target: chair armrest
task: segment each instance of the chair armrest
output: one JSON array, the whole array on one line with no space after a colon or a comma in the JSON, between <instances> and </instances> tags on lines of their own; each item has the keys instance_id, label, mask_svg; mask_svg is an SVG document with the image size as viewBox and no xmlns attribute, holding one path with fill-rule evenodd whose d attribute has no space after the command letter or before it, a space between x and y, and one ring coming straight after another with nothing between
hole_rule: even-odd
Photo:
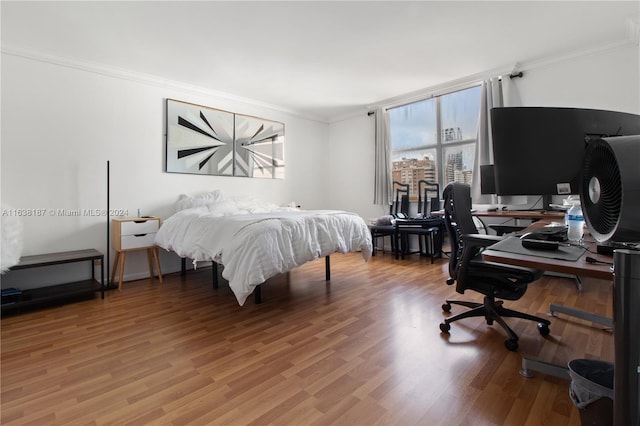
<instances>
[{"instance_id":1,"label":"chair armrest","mask_svg":"<svg viewBox=\"0 0 640 426\"><path fill-rule=\"evenodd\" d=\"M461 236L463 241L472 245L476 247L486 247L494 244L504 239L504 237L494 235L478 234L464 234Z\"/></svg>"}]
</instances>

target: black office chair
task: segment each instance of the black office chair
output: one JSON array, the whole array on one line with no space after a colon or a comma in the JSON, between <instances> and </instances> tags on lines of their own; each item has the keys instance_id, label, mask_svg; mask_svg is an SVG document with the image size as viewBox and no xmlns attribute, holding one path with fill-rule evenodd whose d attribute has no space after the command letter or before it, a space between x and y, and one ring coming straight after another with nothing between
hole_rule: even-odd
<instances>
[{"instance_id":1,"label":"black office chair","mask_svg":"<svg viewBox=\"0 0 640 426\"><path fill-rule=\"evenodd\" d=\"M396 244L397 249L396 258L399 254L404 259L404 255L409 253L409 235L417 235L420 256L421 255L430 256L432 264L435 257L441 257L444 228L444 222L442 218L431 218L431 213L440 209L440 185L436 182L431 182L424 180L418 180L418 218L412 220L396 222L396 234L398 241Z\"/></svg>"},{"instance_id":2,"label":"black office chair","mask_svg":"<svg viewBox=\"0 0 640 426\"><path fill-rule=\"evenodd\" d=\"M445 319L440 328L443 333L449 333L451 323L464 318L480 316L484 317L488 325L492 325L494 321L498 322L506 332L509 338L505 342L505 346L512 351L518 348L518 337L502 317L515 317L538 322L538 329L541 335L549 335L550 320L504 308L503 301L495 299L518 300L525 294L528 284L538 279L543 275L543 271L493 262L483 261L481 253L481 249L503 239L499 236L478 234L472 218L470 190L469 184L451 183L444 190L444 204L445 222L450 237L451 249L448 285L456 284L456 291L462 294L468 289L484 294L484 302L480 303L447 299L442 308L444 312L450 312L452 304L464 306L472 309Z\"/></svg>"},{"instance_id":3,"label":"black office chair","mask_svg":"<svg viewBox=\"0 0 640 426\"><path fill-rule=\"evenodd\" d=\"M369 226L372 238L372 255L375 256L377 249L377 239L382 237L384 246L384 237L389 236L391 241L392 252L397 253L396 242L396 234L395 225L391 221L399 216L408 217L409 205L409 184L405 184L400 182L394 181L393 186L394 195L393 200L389 207L389 215L378 219L377 223Z\"/></svg>"}]
</instances>

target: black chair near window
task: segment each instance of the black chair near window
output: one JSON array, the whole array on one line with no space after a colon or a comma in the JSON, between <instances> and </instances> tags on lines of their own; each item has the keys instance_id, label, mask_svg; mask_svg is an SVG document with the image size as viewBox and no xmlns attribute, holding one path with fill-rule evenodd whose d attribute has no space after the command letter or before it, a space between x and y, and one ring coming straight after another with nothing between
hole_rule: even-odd
<instances>
[{"instance_id":1,"label":"black chair near window","mask_svg":"<svg viewBox=\"0 0 640 426\"><path fill-rule=\"evenodd\" d=\"M396 253L397 259L400 255L403 259L406 254L410 254L409 245L409 237L414 234L418 240L419 254L425 256L429 256L432 264L435 257L441 257L444 228L444 220L440 217L431 217L431 213L440 209L440 185L436 182L431 182L421 179L418 183L418 214L416 218L396 221L396 236L397 240L396 245L398 249Z\"/></svg>"},{"instance_id":2,"label":"black chair near window","mask_svg":"<svg viewBox=\"0 0 640 426\"><path fill-rule=\"evenodd\" d=\"M425 180L418 180L418 215L431 216L432 212L440 210L440 187L439 183Z\"/></svg>"},{"instance_id":3,"label":"black chair near window","mask_svg":"<svg viewBox=\"0 0 640 426\"><path fill-rule=\"evenodd\" d=\"M405 184L394 180L393 185L393 200L389 207L389 215L379 218L376 223L369 226L372 238L372 255L375 256L377 249L377 239L382 237L382 246L384 249L384 237L390 236L392 252L397 253L396 242L397 242L395 237L396 233L394 222L397 217L408 217L409 207L409 184Z\"/></svg>"},{"instance_id":4,"label":"black chair near window","mask_svg":"<svg viewBox=\"0 0 640 426\"><path fill-rule=\"evenodd\" d=\"M535 321L541 335L548 335L550 323L547 319L505 308L502 300L518 300L525 294L528 284L538 279L543 275L543 271L482 260L481 249L503 239L499 236L478 234L471 213L470 185L459 183L451 183L443 190L445 222L450 239L451 249L448 285L456 284L456 291L461 294L468 290L479 292L485 296L483 303L447 299L442 308L444 312L451 312L451 305L461 305L472 309L444 319L439 328L444 333L449 333L452 322L471 317L484 317L488 325L492 325L494 321L498 322L509 336L504 345L510 350L516 350L518 346L518 337L505 321L503 317L513 317Z\"/></svg>"}]
</instances>

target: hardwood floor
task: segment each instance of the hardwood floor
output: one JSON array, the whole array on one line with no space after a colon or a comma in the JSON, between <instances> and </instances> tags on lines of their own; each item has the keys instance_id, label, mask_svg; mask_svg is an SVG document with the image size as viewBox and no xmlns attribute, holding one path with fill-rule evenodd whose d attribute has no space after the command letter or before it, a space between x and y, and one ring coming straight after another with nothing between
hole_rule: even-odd
<instances>
[{"instance_id":1,"label":"hardwood floor","mask_svg":"<svg viewBox=\"0 0 640 426\"><path fill-rule=\"evenodd\" d=\"M442 335L438 326L444 315L440 307L446 297L481 300L471 292L460 296L446 283L447 259L431 262L415 255L397 261L388 253L380 253L366 264L359 254L332 255L332 281L324 283L324 260L314 261L264 284L262 304L256 306L251 298L240 308L226 284L213 291L209 268L188 273L184 279L177 274L166 275L164 284L147 280L124 283L122 291L109 291L106 297L3 318L1 326L1 421L3 425L103 424L360 425L580 425L579 414L568 395L568 381L540 374L528 379L518 374L522 353L564 365L573 358L596 358L613 361L612 334L596 325L566 316L552 319L550 337L539 336L534 323L522 320L508 320L520 336L520 352L509 352L504 346L505 335L498 326L487 326L483 319L471 318L453 324L450 336ZM570 279L546 277L532 285L522 299L508 305L534 314L546 314L550 301L611 316L611 284L588 279L581 294Z\"/></svg>"}]
</instances>

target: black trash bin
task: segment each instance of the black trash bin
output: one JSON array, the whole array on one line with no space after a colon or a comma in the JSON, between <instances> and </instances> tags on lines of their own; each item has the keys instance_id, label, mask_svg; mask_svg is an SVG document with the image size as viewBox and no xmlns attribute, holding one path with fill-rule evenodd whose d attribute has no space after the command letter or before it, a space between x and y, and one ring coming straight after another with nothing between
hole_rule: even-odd
<instances>
[{"instance_id":1,"label":"black trash bin","mask_svg":"<svg viewBox=\"0 0 640 426\"><path fill-rule=\"evenodd\" d=\"M614 374L614 364L609 362L586 359L576 359L570 361L568 365L571 380L569 391L570 397L579 410L582 426L600 426L613 425Z\"/></svg>"}]
</instances>

